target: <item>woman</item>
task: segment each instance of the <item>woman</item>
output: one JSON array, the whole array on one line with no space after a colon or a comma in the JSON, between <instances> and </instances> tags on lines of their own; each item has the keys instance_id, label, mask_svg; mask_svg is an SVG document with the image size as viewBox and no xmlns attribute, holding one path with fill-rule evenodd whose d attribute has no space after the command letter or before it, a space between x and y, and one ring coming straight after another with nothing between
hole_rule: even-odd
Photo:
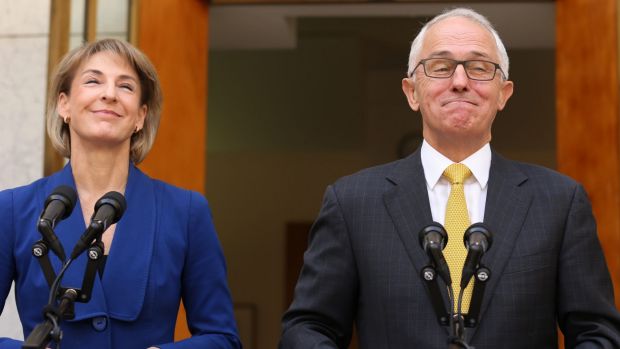
<instances>
[{"instance_id":1,"label":"woman","mask_svg":"<svg viewBox=\"0 0 620 349\"><path fill-rule=\"evenodd\" d=\"M159 123L162 97L156 72L146 56L128 43L112 39L105 39L71 51L60 63L52 83L48 101L47 130L53 146L70 161L60 172L26 186L0 192L0 310L3 305L12 281L15 281L17 306L26 336L43 320L42 309L47 304L49 288L38 261L31 254L32 244L41 238L35 227L46 197L59 185L67 185L77 189L78 201L70 217L57 225L55 231L66 251L76 245L93 213L95 202L110 190L124 193L128 207L119 222L106 230L102 236L107 260L95 279L90 302L75 304L75 318L61 322L63 333L62 349L81 348L240 348L226 277L225 264L205 198L201 195L149 178L136 167L151 149ZM81 287L87 258L84 252L68 268L62 282L63 287ZM181 298L186 308L191 338L173 344L175 322ZM21 342L4 338L0 342L0 348L21 348ZM50 253L50 258L56 272L61 268L61 261Z\"/></svg>"}]
</instances>

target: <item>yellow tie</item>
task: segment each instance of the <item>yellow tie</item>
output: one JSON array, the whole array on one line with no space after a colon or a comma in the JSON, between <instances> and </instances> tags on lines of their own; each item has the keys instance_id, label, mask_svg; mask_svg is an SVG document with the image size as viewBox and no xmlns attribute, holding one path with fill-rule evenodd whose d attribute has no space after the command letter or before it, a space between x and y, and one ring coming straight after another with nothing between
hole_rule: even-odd
<instances>
[{"instance_id":1,"label":"yellow tie","mask_svg":"<svg viewBox=\"0 0 620 349\"><path fill-rule=\"evenodd\" d=\"M464 180L468 178L472 174L469 168L462 164L455 163L447 167L443 174L448 178L451 183L451 189L446 208L445 221L445 227L448 234L448 243L445 249L444 254L449 267L454 290L455 304L455 312L457 309L457 302L460 289L460 283L462 270L467 252L463 242L464 231L470 226L470 220L467 208L464 191ZM473 282L470 281L463 294L462 309L463 314L468 312L473 288Z\"/></svg>"}]
</instances>

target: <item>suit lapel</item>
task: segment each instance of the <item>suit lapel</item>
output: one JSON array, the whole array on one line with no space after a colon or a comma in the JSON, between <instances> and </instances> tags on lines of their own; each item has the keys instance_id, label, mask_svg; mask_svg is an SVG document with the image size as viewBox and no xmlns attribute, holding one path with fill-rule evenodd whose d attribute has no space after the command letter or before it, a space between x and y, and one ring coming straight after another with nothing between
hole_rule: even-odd
<instances>
[{"instance_id":1,"label":"suit lapel","mask_svg":"<svg viewBox=\"0 0 620 349\"><path fill-rule=\"evenodd\" d=\"M507 160L493 152L485 209L484 222L493 233L493 245L481 262L491 270L493 276L486 288L481 310L481 318L484 322L484 314L488 307L497 284L515 246L515 241L518 237L532 200L532 194L528 188L522 185L528 180L527 176ZM392 219L401 240L413 265L418 273L422 268L428 264L428 258L420 247L418 239L418 232L432 221L432 217L419 149L409 157L398 162L391 174L386 178L395 185L383 195L388 212ZM470 341L478 327L468 330L468 336Z\"/></svg>"},{"instance_id":2,"label":"suit lapel","mask_svg":"<svg viewBox=\"0 0 620 349\"><path fill-rule=\"evenodd\" d=\"M493 242L491 248L483 257L481 263L490 269L492 276L486 288L481 308L480 319L484 322L484 315L492 299L496 287L515 246L515 241L518 237L532 201L532 194L528 187L523 185L529 178L515 166L512 162L503 158L494 152L493 154L490 172L484 218L484 222L489 228L493 235ZM475 334L477 326L469 331L470 340Z\"/></svg>"},{"instance_id":3,"label":"suit lapel","mask_svg":"<svg viewBox=\"0 0 620 349\"><path fill-rule=\"evenodd\" d=\"M429 259L420 246L418 234L423 228L433 222L429 201L427 187L421 162L420 149L405 159L398 161L391 174L387 178L394 186L384 194L384 200L388 213L392 219L410 260L419 276L423 267L429 265ZM444 301L447 300L447 295L441 282L440 287ZM450 330L446 327L446 331Z\"/></svg>"},{"instance_id":4,"label":"suit lapel","mask_svg":"<svg viewBox=\"0 0 620 349\"><path fill-rule=\"evenodd\" d=\"M409 157L398 162L395 167L393 172L387 176L387 179L395 185L384 194L384 200L387 210L393 221L400 238L406 249L408 256L418 272L428 263L427 258L420 246L418 238L418 232L424 227L433 221L430 209L428 195L420 158L419 150Z\"/></svg>"}]
</instances>

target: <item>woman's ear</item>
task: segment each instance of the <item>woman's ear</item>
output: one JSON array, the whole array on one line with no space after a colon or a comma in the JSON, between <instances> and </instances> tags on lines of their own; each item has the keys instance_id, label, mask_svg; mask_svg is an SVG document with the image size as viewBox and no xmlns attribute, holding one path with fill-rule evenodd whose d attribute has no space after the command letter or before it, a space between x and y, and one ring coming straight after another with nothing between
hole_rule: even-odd
<instances>
[{"instance_id":1,"label":"woman's ear","mask_svg":"<svg viewBox=\"0 0 620 349\"><path fill-rule=\"evenodd\" d=\"M57 105L56 109L57 113L65 122L66 124L67 120L67 119L70 115L69 111L68 102L69 97L63 92L61 92L58 96L57 101Z\"/></svg>"},{"instance_id":2,"label":"woman's ear","mask_svg":"<svg viewBox=\"0 0 620 349\"><path fill-rule=\"evenodd\" d=\"M148 108L146 104L145 104L140 107L139 116L139 120L137 121L137 125L136 125L138 130L142 130L144 126L145 120L147 116Z\"/></svg>"}]
</instances>

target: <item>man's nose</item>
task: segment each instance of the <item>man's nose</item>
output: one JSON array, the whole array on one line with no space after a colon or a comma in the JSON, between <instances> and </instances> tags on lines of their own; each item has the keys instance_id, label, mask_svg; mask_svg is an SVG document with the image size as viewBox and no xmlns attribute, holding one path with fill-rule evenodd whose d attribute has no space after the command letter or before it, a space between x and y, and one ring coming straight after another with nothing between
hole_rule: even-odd
<instances>
[{"instance_id":1,"label":"man's nose","mask_svg":"<svg viewBox=\"0 0 620 349\"><path fill-rule=\"evenodd\" d=\"M463 64L459 64L455 69L455 72L453 73L452 80L452 84L455 89L459 89L460 90L466 88L469 82L469 79L467 75L464 67Z\"/></svg>"}]
</instances>

